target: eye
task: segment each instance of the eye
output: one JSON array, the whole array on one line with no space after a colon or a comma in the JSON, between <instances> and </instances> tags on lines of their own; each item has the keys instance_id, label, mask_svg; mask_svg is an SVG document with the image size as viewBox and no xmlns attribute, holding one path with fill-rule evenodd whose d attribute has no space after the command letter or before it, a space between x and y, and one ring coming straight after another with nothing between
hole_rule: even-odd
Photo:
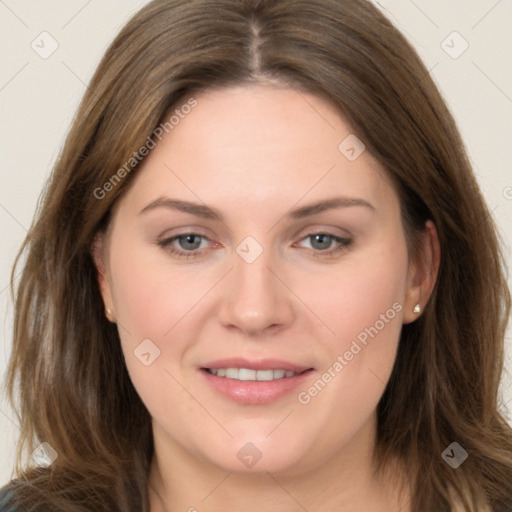
<instances>
[{"instance_id":1,"label":"eye","mask_svg":"<svg viewBox=\"0 0 512 512\"><path fill-rule=\"evenodd\" d=\"M307 235L302 240L309 240L310 238L314 256L323 257L330 257L335 256L347 250L352 243L352 239L341 237L325 232L318 232L316 233L311 233ZM333 243L336 244L333 249Z\"/></svg>"},{"instance_id":2,"label":"eye","mask_svg":"<svg viewBox=\"0 0 512 512\"><path fill-rule=\"evenodd\" d=\"M206 237L196 233L183 233L157 242L158 246L165 248L165 250L179 257L192 258L203 255L203 250L198 250L201 244L201 240L210 240ZM175 242L176 242L178 246L177 248Z\"/></svg>"},{"instance_id":3,"label":"eye","mask_svg":"<svg viewBox=\"0 0 512 512\"><path fill-rule=\"evenodd\" d=\"M203 256L206 248L201 246L203 241L211 241L205 236L195 233L184 233L158 241L157 245L163 248L168 252L180 258L194 258ZM352 239L341 237L325 232L318 232L316 233L311 233L305 236L302 241L310 239L314 257L333 257L347 250L352 243Z\"/></svg>"}]
</instances>

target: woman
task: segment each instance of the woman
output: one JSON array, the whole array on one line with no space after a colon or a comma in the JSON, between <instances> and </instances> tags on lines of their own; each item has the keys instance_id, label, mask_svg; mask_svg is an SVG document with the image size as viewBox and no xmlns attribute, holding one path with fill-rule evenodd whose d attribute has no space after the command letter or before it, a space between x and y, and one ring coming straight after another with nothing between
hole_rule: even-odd
<instances>
[{"instance_id":1,"label":"woman","mask_svg":"<svg viewBox=\"0 0 512 512\"><path fill-rule=\"evenodd\" d=\"M233 510L512 511L512 431L496 407L503 361L503 343L510 302L496 230L473 175L455 124L422 62L404 38L372 4L363 0L195 0L150 2L127 24L108 50L88 88L23 249L27 257L17 291L13 348L7 385L13 402L19 385L20 442L17 478L3 491L3 510L116 511Z\"/></svg>"}]
</instances>

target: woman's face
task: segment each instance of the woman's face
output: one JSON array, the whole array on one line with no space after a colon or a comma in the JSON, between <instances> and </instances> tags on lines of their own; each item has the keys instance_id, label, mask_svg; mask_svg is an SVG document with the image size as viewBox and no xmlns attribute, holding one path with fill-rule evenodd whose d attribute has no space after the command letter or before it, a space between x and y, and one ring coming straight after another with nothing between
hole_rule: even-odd
<instances>
[{"instance_id":1,"label":"woman's face","mask_svg":"<svg viewBox=\"0 0 512 512\"><path fill-rule=\"evenodd\" d=\"M195 96L195 107L181 109L179 119L146 158L127 193L116 206L104 248L105 268L99 279L105 303L114 313L126 362L133 383L152 416L157 447L232 471L283 471L291 473L313 469L349 447L351 441L373 429L376 407L391 373L402 324L414 320L412 310L419 298L413 265L409 263L397 196L377 161L355 139L351 129L331 105L318 97L289 90L252 85L209 91Z\"/></svg>"}]
</instances>

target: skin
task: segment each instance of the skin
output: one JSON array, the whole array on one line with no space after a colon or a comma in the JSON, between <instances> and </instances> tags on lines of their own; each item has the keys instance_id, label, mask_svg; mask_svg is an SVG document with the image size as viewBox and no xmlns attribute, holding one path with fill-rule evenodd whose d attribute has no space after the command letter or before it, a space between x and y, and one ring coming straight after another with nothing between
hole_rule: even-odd
<instances>
[{"instance_id":1,"label":"skin","mask_svg":"<svg viewBox=\"0 0 512 512\"><path fill-rule=\"evenodd\" d=\"M167 510L200 511L237 510L256 511L407 511L407 493L401 497L396 494L397 481L391 473L382 479L373 476L372 453L376 429L376 408L392 370L402 324L418 319L413 306L426 304L435 281L439 260L439 245L433 224L425 225L422 261L409 260L397 195L378 162L365 150L354 162L347 159L337 147L353 130L331 104L315 96L272 86L243 85L196 94L198 104L148 155L129 189L115 207L107 234L98 236L95 255L101 292L111 320L117 322L122 346L132 381L153 419L155 456L149 481L151 512ZM235 356L253 359L276 358L313 368L306 385L265 406L240 404L216 393L199 374L202 363ZM366 328L372 326L394 305L399 310L308 404L299 403L298 393L311 387L349 349L353 340ZM353 206L333 209L297 220L286 220L287 211L335 196L362 198L374 207ZM163 196L205 204L221 211L224 221L210 220L162 206L139 213L150 203ZM179 258L157 242L179 234L198 233L196 258ZM264 251L253 263L247 263L235 250L248 235L254 238ZM144 339L150 339L160 349L160 356L146 367L133 353ZM236 454L248 441L254 444L263 456L251 469L242 464ZM332 253L340 244L307 236L318 231L353 240L337 254ZM174 239L170 246L185 252L191 248L187 240Z\"/></svg>"}]
</instances>

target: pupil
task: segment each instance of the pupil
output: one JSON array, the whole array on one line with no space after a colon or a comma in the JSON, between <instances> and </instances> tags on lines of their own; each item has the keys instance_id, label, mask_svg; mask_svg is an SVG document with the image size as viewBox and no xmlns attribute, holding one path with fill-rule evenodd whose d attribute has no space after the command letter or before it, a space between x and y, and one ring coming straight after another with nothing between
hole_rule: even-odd
<instances>
[{"instance_id":1,"label":"pupil","mask_svg":"<svg viewBox=\"0 0 512 512\"><path fill-rule=\"evenodd\" d=\"M193 249L197 248L198 244L198 242L195 243L195 245L193 241L196 237L197 239L196 235L186 235L188 236L181 237L180 242L183 238L185 239L187 244L189 243L193 245L195 247L185 247L183 248ZM199 243L200 245L200 242Z\"/></svg>"},{"instance_id":2,"label":"pupil","mask_svg":"<svg viewBox=\"0 0 512 512\"><path fill-rule=\"evenodd\" d=\"M330 237L329 235L317 234L318 235L314 235L315 239L319 239L320 243L321 244L326 241L327 241L326 246L328 247L329 245ZM323 247L318 247L321 248L326 248L325 246Z\"/></svg>"}]
</instances>

